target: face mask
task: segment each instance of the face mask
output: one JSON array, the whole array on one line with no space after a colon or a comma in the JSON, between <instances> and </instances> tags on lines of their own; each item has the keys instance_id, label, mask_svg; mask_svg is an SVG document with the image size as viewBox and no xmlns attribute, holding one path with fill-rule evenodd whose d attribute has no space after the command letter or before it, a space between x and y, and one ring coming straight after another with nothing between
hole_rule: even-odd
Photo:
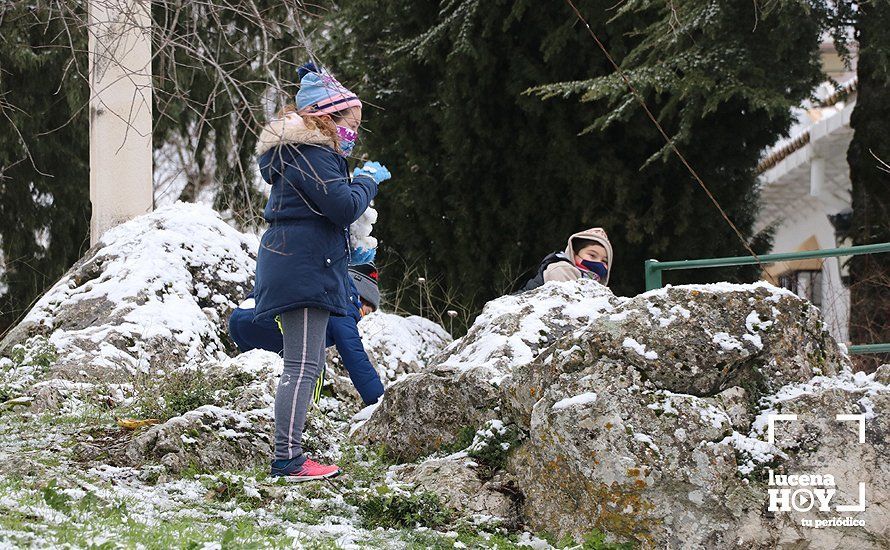
<instances>
[{"instance_id":1,"label":"face mask","mask_svg":"<svg viewBox=\"0 0 890 550\"><path fill-rule=\"evenodd\" d=\"M584 269L594 274L594 279L598 281L604 280L608 273L608 269L605 263L586 260L582 260L577 264Z\"/></svg>"},{"instance_id":2,"label":"face mask","mask_svg":"<svg viewBox=\"0 0 890 550\"><path fill-rule=\"evenodd\" d=\"M337 133L340 140L339 144L341 149L345 155L349 155L354 148L357 137L357 133L349 128L337 125Z\"/></svg>"}]
</instances>

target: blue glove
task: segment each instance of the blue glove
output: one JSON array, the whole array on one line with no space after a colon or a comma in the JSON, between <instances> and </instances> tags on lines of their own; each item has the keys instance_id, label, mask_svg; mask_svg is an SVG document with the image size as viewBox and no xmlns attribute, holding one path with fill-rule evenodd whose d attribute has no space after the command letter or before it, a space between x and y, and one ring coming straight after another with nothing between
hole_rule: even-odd
<instances>
[{"instance_id":1,"label":"blue glove","mask_svg":"<svg viewBox=\"0 0 890 550\"><path fill-rule=\"evenodd\" d=\"M373 179L378 184L391 178L391 174L389 170L378 162L372 162L368 161L360 168L356 168L353 173L353 177L362 176L367 176Z\"/></svg>"},{"instance_id":2,"label":"blue glove","mask_svg":"<svg viewBox=\"0 0 890 550\"><path fill-rule=\"evenodd\" d=\"M359 247L351 251L349 262L348 262L350 266L372 263L376 255L376 249L367 249Z\"/></svg>"}]
</instances>

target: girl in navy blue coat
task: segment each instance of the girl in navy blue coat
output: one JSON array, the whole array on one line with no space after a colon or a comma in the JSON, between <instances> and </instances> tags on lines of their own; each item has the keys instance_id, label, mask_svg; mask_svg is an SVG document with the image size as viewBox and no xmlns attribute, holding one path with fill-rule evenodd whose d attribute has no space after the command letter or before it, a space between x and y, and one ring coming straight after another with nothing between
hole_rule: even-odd
<instances>
[{"instance_id":1,"label":"girl in navy blue coat","mask_svg":"<svg viewBox=\"0 0 890 550\"><path fill-rule=\"evenodd\" d=\"M329 316L348 315L347 260L349 253L349 225L361 216L378 191L378 184L389 176L384 168L375 171L357 170L350 179L346 157L354 145L361 119L361 101L330 75L308 64L299 70L301 82L295 105L286 107L279 118L267 125L260 134L257 149L259 166L263 179L273 187L263 215L270 226L262 237L258 254L255 292L257 321L280 317L284 342L284 368L275 397L275 452L271 474L295 481L332 477L341 471L336 465L323 465L311 460L302 451L301 438L315 384L324 362L325 336Z\"/></svg>"}]
</instances>

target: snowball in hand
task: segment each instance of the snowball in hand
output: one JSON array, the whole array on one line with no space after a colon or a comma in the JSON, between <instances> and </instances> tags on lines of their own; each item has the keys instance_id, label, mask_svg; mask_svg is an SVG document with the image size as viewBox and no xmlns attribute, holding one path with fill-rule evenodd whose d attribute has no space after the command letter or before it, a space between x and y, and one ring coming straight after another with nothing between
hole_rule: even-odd
<instances>
[{"instance_id":1,"label":"snowball in hand","mask_svg":"<svg viewBox=\"0 0 890 550\"><path fill-rule=\"evenodd\" d=\"M356 168L353 173L353 177L364 175L372 178L375 182L379 184L391 178L391 173L386 167L375 161L374 162L368 161L360 168Z\"/></svg>"},{"instance_id":2,"label":"snowball in hand","mask_svg":"<svg viewBox=\"0 0 890 550\"><path fill-rule=\"evenodd\" d=\"M377 239L371 236L373 225L377 220L378 213L374 208L370 207L350 226L350 247L352 251L350 257L349 265L358 265L372 262L375 258L377 243Z\"/></svg>"}]
</instances>

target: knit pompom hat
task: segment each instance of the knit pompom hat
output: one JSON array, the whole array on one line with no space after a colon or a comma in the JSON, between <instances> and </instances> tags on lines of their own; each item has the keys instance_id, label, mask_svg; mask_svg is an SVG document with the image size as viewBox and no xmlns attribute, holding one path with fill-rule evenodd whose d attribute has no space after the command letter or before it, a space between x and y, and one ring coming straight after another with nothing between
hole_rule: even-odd
<instances>
[{"instance_id":1,"label":"knit pompom hat","mask_svg":"<svg viewBox=\"0 0 890 550\"><path fill-rule=\"evenodd\" d=\"M310 61L298 69L298 75L300 79L300 88L295 98L297 110L301 115L317 116L339 112L356 106L361 107L362 103L357 96L342 85L330 73L319 69Z\"/></svg>"},{"instance_id":2,"label":"knit pompom hat","mask_svg":"<svg viewBox=\"0 0 890 550\"><path fill-rule=\"evenodd\" d=\"M360 297L373 306L375 310L379 309L380 303L380 294L378 286L379 275L376 266L372 263L368 263L349 267L349 271Z\"/></svg>"}]
</instances>

